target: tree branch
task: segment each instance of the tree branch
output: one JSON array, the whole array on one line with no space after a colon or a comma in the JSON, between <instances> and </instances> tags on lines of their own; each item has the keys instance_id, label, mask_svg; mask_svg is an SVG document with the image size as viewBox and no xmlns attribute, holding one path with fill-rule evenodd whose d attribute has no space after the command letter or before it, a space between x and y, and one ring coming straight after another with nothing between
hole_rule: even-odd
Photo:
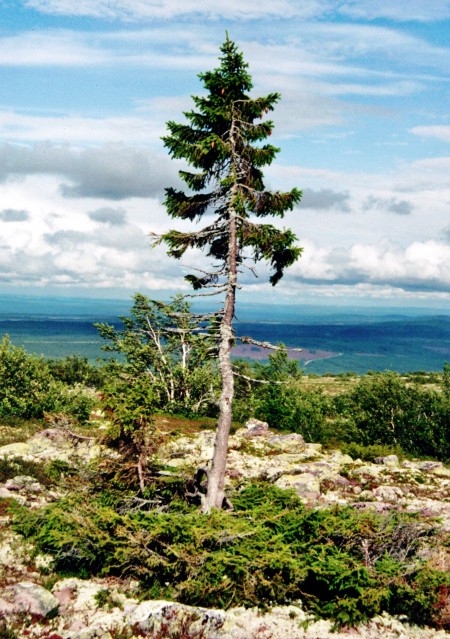
<instances>
[{"instance_id":1,"label":"tree branch","mask_svg":"<svg viewBox=\"0 0 450 639\"><path fill-rule=\"evenodd\" d=\"M305 349L299 348L281 346L277 346L272 344L268 342L262 342L258 341L246 336L241 337L236 337L236 340L241 342L245 344L250 344L258 346L262 348L265 348L277 351L284 350L297 352L301 352Z\"/></svg>"}]
</instances>

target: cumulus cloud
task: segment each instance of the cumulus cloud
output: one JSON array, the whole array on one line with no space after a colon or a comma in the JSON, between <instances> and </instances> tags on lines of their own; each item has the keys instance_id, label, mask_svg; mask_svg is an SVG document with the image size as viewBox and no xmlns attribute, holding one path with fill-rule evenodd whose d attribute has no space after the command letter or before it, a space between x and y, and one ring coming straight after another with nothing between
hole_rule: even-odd
<instances>
[{"instance_id":1,"label":"cumulus cloud","mask_svg":"<svg viewBox=\"0 0 450 639\"><path fill-rule=\"evenodd\" d=\"M125 224L126 218L126 211L122 209L115 209L107 207L104 207L88 213L89 218L94 221L107 224L114 226L121 226Z\"/></svg>"},{"instance_id":2,"label":"cumulus cloud","mask_svg":"<svg viewBox=\"0 0 450 639\"><path fill-rule=\"evenodd\" d=\"M302 208L307 208L319 210L325 210L334 209L343 212L349 212L350 210L349 204L350 196L348 192L339 192L328 189L315 190L307 188L303 190L303 194L301 204Z\"/></svg>"},{"instance_id":3,"label":"cumulus cloud","mask_svg":"<svg viewBox=\"0 0 450 639\"><path fill-rule=\"evenodd\" d=\"M8 144L3 145L0 155L0 182L19 177L43 174L60 176L64 180L60 185L61 192L65 197L78 198L103 198L107 200L120 200L132 197L159 197L164 191L164 187L176 180L176 169L167 157L118 144L113 144L77 151L66 146L58 146L48 143L28 147Z\"/></svg>"},{"instance_id":4,"label":"cumulus cloud","mask_svg":"<svg viewBox=\"0 0 450 639\"><path fill-rule=\"evenodd\" d=\"M367 277L368 281L380 284L392 284L400 288L420 290L448 290L450 283L450 246L436 241L415 242L402 250L388 246L353 245L350 254L350 267L362 275Z\"/></svg>"},{"instance_id":5,"label":"cumulus cloud","mask_svg":"<svg viewBox=\"0 0 450 639\"><path fill-rule=\"evenodd\" d=\"M149 238L145 232L135 224L124 221L120 224L108 223L106 218L116 219L112 213L121 210L104 208L94 212L100 212L96 221L89 215L92 228L85 230L63 229L43 233L37 246L26 245L14 247L11 243L0 246L0 282L10 286L30 284L40 287L49 286L65 287L129 289L133 290L178 288L183 287L182 270L179 263L166 258L163 246L151 250Z\"/></svg>"},{"instance_id":6,"label":"cumulus cloud","mask_svg":"<svg viewBox=\"0 0 450 639\"><path fill-rule=\"evenodd\" d=\"M325 249L320 247L313 242L306 242L303 256L286 274L286 280L290 282L290 286L302 283L332 284L357 286L361 285L386 286L400 290L431 291L441 292L450 290L450 245L432 240L425 242L414 242L404 248L385 242L377 244L368 244L356 243L348 248L336 247Z\"/></svg>"},{"instance_id":7,"label":"cumulus cloud","mask_svg":"<svg viewBox=\"0 0 450 639\"><path fill-rule=\"evenodd\" d=\"M384 212L393 213L397 215L410 215L413 210L412 204L406 200L400 200L394 197L388 198L369 196L364 203L364 209L373 209Z\"/></svg>"},{"instance_id":8,"label":"cumulus cloud","mask_svg":"<svg viewBox=\"0 0 450 639\"><path fill-rule=\"evenodd\" d=\"M7 222L21 222L29 220L29 214L26 210L9 209L5 209L0 212L0 220Z\"/></svg>"}]
</instances>

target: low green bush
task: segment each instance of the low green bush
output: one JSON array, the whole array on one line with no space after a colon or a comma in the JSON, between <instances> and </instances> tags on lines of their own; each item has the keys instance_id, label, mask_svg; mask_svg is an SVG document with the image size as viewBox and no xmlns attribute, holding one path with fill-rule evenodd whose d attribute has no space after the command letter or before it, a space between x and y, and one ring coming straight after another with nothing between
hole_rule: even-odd
<instances>
[{"instance_id":1,"label":"low green bush","mask_svg":"<svg viewBox=\"0 0 450 639\"><path fill-rule=\"evenodd\" d=\"M8 480L20 475L25 476L31 476L37 480L40 483L48 487L53 483L46 471L45 463L25 459L21 457L16 457L0 456L0 483L4 483Z\"/></svg>"},{"instance_id":2,"label":"low green bush","mask_svg":"<svg viewBox=\"0 0 450 639\"><path fill-rule=\"evenodd\" d=\"M35 461L20 457L0 456L0 484L17 476L31 476L37 481L45 487L49 488L61 481L64 477L76 475L78 471L67 462L56 459L46 463L43 461Z\"/></svg>"},{"instance_id":3,"label":"low green bush","mask_svg":"<svg viewBox=\"0 0 450 639\"><path fill-rule=\"evenodd\" d=\"M437 609L443 590L450 588L450 576L425 566L418 555L422 540L437 533L414 516L396 513L383 515L372 512L359 512L349 507L307 511L296 495L265 483L248 484L233 496L234 512L214 511L208 516L193 508L143 511L103 505L99 499L73 496L39 510L30 511L16 506L14 529L35 542L37 551L52 554L56 571L88 577L93 574L130 576L139 579L143 595L154 598L171 598L187 604L213 607L248 606L268 607L301 599L306 607L317 616L333 619L338 626L357 624L386 610L415 619L420 614L431 625L442 626Z\"/></svg>"},{"instance_id":4,"label":"low green bush","mask_svg":"<svg viewBox=\"0 0 450 639\"><path fill-rule=\"evenodd\" d=\"M74 417L81 422L86 422L92 409L99 400L92 390L80 385L70 387L60 381L55 380L47 362L42 358L28 353L22 348L12 345L8 337L4 337L0 344L0 417L7 418L11 417L24 419L41 418L47 413L65 413Z\"/></svg>"},{"instance_id":5,"label":"low green bush","mask_svg":"<svg viewBox=\"0 0 450 639\"><path fill-rule=\"evenodd\" d=\"M29 354L23 349L12 345L8 337L4 337L0 344L0 416L14 416L26 418L42 417L44 412L53 410L57 394L53 378L43 359Z\"/></svg>"},{"instance_id":6,"label":"low green bush","mask_svg":"<svg viewBox=\"0 0 450 639\"><path fill-rule=\"evenodd\" d=\"M324 441L323 432L326 427L326 417L329 411L330 403L329 399L320 392L306 392L293 385L280 386L268 385L258 393L256 400L255 416L263 421L267 421L270 427L279 430L299 433L308 441Z\"/></svg>"},{"instance_id":7,"label":"low green bush","mask_svg":"<svg viewBox=\"0 0 450 639\"><path fill-rule=\"evenodd\" d=\"M99 399L93 389L78 384L72 387L69 387L61 383L57 383L57 396L55 400L52 412L62 413L73 417L81 424L88 422L90 415L95 406L99 404Z\"/></svg>"},{"instance_id":8,"label":"low green bush","mask_svg":"<svg viewBox=\"0 0 450 639\"><path fill-rule=\"evenodd\" d=\"M76 355L69 355L64 358L58 359L47 359L46 363L54 379L62 382L70 386L79 385L87 386L95 388L101 388L106 380L107 372L107 365L102 365L94 366L89 361L87 357L83 357Z\"/></svg>"},{"instance_id":9,"label":"low green bush","mask_svg":"<svg viewBox=\"0 0 450 639\"><path fill-rule=\"evenodd\" d=\"M392 447L380 444L364 445L353 442L348 443L342 443L340 448L342 452L348 454L354 459L360 459L363 461L374 462L377 458L392 455L396 455L402 459L403 453L399 447Z\"/></svg>"},{"instance_id":10,"label":"low green bush","mask_svg":"<svg viewBox=\"0 0 450 639\"><path fill-rule=\"evenodd\" d=\"M445 390L445 382L442 391L428 390L420 386L409 386L397 373L387 372L385 373L373 373L360 379L353 389L339 396L334 399L334 411L343 428L342 441L354 442L363 446L377 445L402 450L409 455L433 457L445 462L450 459L450 399ZM346 438L345 429L351 436Z\"/></svg>"}]
</instances>

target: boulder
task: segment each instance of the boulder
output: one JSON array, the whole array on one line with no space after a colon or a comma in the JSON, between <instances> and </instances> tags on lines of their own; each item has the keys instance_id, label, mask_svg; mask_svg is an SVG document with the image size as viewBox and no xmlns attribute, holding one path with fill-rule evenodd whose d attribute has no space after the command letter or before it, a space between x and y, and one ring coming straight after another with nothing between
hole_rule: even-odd
<instances>
[{"instance_id":1,"label":"boulder","mask_svg":"<svg viewBox=\"0 0 450 639\"><path fill-rule=\"evenodd\" d=\"M42 487L36 479L30 476L22 475L7 480L3 486L9 491L17 492L34 493L38 494L43 492Z\"/></svg>"},{"instance_id":2,"label":"boulder","mask_svg":"<svg viewBox=\"0 0 450 639\"><path fill-rule=\"evenodd\" d=\"M159 636L207 636L216 636L219 629L223 626L226 615L225 611L216 609L194 608L173 602L155 600L141 602L127 617L127 624L132 626L136 625L140 630L153 632Z\"/></svg>"},{"instance_id":3,"label":"boulder","mask_svg":"<svg viewBox=\"0 0 450 639\"><path fill-rule=\"evenodd\" d=\"M399 486L381 485L371 490L377 501L394 503L398 502L398 500L403 498L404 496L403 490Z\"/></svg>"},{"instance_id":4,"label":"boulder","mask_svg":"<svg viewBox=\"0 0 450 639\"><path fill-rule=\"evenodd\" d=\"M299 497L308 503L317 501L320 496L320 479L311 473L302 473L304 474L293 475L283 474L275 483L275 485L282 489L290 488L294 489Z\"/></svg>"},{"instance_id":5,"label":"boulder","mask_svg":"<svg viewBox=\"0 0 450 639\"><path fill-rule=\"evenodd\" d=\"M44 588L32 582L24 581L7 587L3 590L2 597L0 601L0 611L6 605L8 613L12 615L26 613L40 617L47 617L56 613L60 604L54 595Z\"/></svg>"},{"instance_id":6,"label":"boulder","mask_svg":"<svg viewBox=\"0 0 450 639\"><path fill-rule=\"evenodd\" d=\"M275 450L292 454L299 453L305 451L306 445L302 435L295 433L290 433L292 434L282 435L283 434L271 435L268 439L268 444Z\"/></svg>"},{"instance_id":7,"label":"boulder","mask_svg":"<svg viewBox=\"0 0 450 639\"><path fill-rule=\"evenodd\" d=\"M247 432L247 436L254 436L267 435L269 431L269 427L267 422L260 421L255 418L251 418L246 424Z\"/></svg>"},{"instance_id":8,"label":"boulder","mask_svg":"<svg viewBox=\"0 0 450 639\"><path fill-rule=\"evenodd\" d=\"M389 455L387 456L377 457L375 460L376 463L379 464L391 467L398 467L399 465L398 455Z\"/></svg>"}]
</instances>

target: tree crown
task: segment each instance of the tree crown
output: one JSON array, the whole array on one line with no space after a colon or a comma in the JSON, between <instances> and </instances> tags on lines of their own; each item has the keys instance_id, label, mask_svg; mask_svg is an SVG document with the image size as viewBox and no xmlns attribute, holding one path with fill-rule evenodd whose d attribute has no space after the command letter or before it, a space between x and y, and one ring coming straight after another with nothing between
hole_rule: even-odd
<instances>
[{"instance_id":1,"label":"tree crown","mask_svg":"<svg viewBox=\"0 0 450 639\"><path fill-rule=\"evenodd\" d=\"M193 97L195 109L185 113L186 123L167 122L169 133L163 140L173 158L186 160L195 171L181 170L180 175L188 187L188 192L171 188L166 189L165 205L171 217L194 221L214 212L214 221L200 230L188 233L172 230L157 239L168 243L170 255L178 259L190 248L201 248L220 265L214 272L201 277L190 275L187 279L197 289L217 284L220 277L228 274L227 263L230 252L230 225L234 225L236 257L239 268L247 257L255 261L266 260L272 266L271 283L276 284L282 276L285 268L293 263L301 255L301 249L295 244L296 238L292 231L257 222L254 218L273 216L283 217L301 199L301 192L295 188L286 193L266 191L261 168L271 163L280 149L264 141L271 135L273 123L264 116L272 110L280 97L276 92L263 97L253 98L248 95L253 86L247 65L237 47L227 36L221 48L220 67L199 75L207 91L206 95Z\"/></svg>"}]
</instances>

